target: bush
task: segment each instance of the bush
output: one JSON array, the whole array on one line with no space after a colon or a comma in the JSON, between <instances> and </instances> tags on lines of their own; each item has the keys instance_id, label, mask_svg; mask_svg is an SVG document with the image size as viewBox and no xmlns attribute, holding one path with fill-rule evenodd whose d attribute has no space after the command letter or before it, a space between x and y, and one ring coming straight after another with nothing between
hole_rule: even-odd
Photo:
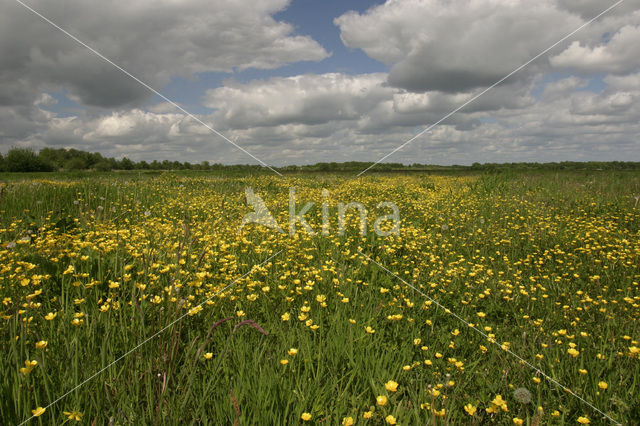
<instances>
[{"instance_id":1,"label":"bush","mask_svg":"<svg viewBox=\"0 0 640 426\"><path fill-rule=\"evenodd\" d=\"M87 166L86 161L81 158L77 157L76 158L72 158L65 162L64 169L71 171L83 170L87 168Z\"/></svg>"},{"instance_id":2,"label":"bush","mask_svg":"<svg viewBox=\"0 0 640 426\"><path fill-rule=\"evenodd\" d=\"M54 168L51 164L44 161L30 148L12 148L7 154L5 162L7 171L12 172L49 172L54 170Z\"/></svg>"},{"instance_id":3,"label":"bush","mask_svg":"<svg viewBox=\"0 0 640 426\"><path fill-rule=\"evenodd\" d=\"M110 162L105 160L101 160L103 161L100 161L94 165L94 169L97 171L103 172L107 172L112 170L112 166Z\"/></svg>"}]
</instances>

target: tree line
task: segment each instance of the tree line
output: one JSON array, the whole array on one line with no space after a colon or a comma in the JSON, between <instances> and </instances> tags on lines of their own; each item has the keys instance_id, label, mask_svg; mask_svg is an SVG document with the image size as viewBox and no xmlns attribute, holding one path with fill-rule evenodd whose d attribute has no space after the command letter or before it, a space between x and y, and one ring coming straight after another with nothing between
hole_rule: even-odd
<instances>
[{"instance_id":1,"label":"tree line","mask_svg":"<svg viewBox=\"0 0 640 426\"><path fill-rule=\"evenodd\" d=\"M115 170L195 170L210 171L219 170L242 171L259 171L265 168L259 165L226 165L205 161L194 163L164 160L160 161L134 161L126 157L119 160L112 157L105 157L97 152L91 153L75 149L55 148L44 148L36 152L29 148L12 148L4 155L0 154L0 172L42 172L91 170L105 172ZM470 166L459 165L445 166L419 164L405 165L401 163L379 163L371 171L383 172L423 171L454 171L458 170L481 171L522 170L640 170L640 162L613 161L609 162L581 162L566 161L543 163L529 162L495 163L474 163ZM322 162L311 165L293 165L275 168L283 173L310 172L358 172L370 166L370 162L349 161L351 162Z\"/></svg>"}]
</instances>

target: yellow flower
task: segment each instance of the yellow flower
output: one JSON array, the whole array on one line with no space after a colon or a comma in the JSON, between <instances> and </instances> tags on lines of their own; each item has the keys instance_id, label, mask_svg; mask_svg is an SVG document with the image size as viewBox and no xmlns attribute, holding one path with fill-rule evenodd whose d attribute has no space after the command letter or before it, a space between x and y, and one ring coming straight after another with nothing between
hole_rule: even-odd
<instances>
[{"instance_id":1,"label":"yellow flower","mask_svg":"<svg viewBox=\"0 0 640 426\"><path fill-rule=\"evenodd\" d=\"M514 424L519 426L524 424L524 421L521 419L516 417L512 419L512 420Z\"/></svg>"},{"instance_id":2,"label":"yellow flower","mask_svg":"<svg viewBox=\"0 0 640 426\"><path fill-rule=\"evenodd\" d=\"M284 321L289 321L290 317L290 314L287 312L281 315L281 320Z\"/></svg>"},{"instance_id":3,"label":"yellow flower","mask_svg":"<svg viewBox=\"0 0 640 426\"><path fill-rule=\"evenodd\" d=\"M49 342L42 340L35 343L36 348L41 349L45 348Z\"/></svg>"},{"instance_id":4,"label":"yellow flower","mask_svg":"<svg viewBox=\"0 0 640 426\"><path fill-rule=\"evenodd\" d=\"M376 397L376 401L377 405L381 406L385 406L386 405L388 401L387 397L383 395L380 395Z\"/></svg>"},{"instance_id":5,"label":"yellow flower","mask_svg":"<svg viewBox=\"0 0 640 426\"><path fill-rule=\"evenodd\" d=\"M208 352L204 354L204 358L208 360L212 358L213 357L213 353L212 352Z\"/></svg>"},{"instance_id":6,"label":"yellow flower","mask_svg":"<svg viewBox=\"0 0 640 426\"><path fill-rule=\"evenodd\" d=\"M55 313L49 312L45 317L46 320L49 321L53 320L57 315L57 313Z\"/></svg>"},{"instance_id":7,"label":"yellow flower","mask_svg":"<svg viewBox=\"0 0 640 426\"><path fill-rule=\"evenodd\" d=\"M286 359L281 359L280 362L280 364L285 365L286 365L290 362Z\"/></svg>"},{"instance_id":8,"label":"yellow flower","mask_svg":"<svg viewBox=\"0 0 640 426\"><path fill-rule=\"evenodd\" d=\"M29 374L38 363L36 360L28 361L30 360L25 360L24 365L25 363L25 367L20 368L19 370L22 374L26 375Z\"/></svg>"},{"instance_id":9,"label":"yellow flower","mask_svg":"<svg viewBox=\"0 0 640 426\"><path fill-rule=\"evenodd\" d=\"M477 409L478 408L470 403L469 403L464 406L464 409L465 411L468 415L472 416L474 415Z\"/></svg>"},{"instance_id":10,"label":"yellow flower","mask_svg":"<svg viewBox=\"0 0 640 426\"><path fill-rule=\"evenodd\" d=\"M46 410L45 408L41 407L37 407L36 409L32 410L31 409L33 417L37 417L43 414Z\"/></svg>"},{"instance_id":11,"label":"yellow flower","mask_svg":"<svg viewBox=\"0 0 640 426\"><path fill-rule=\"evenodd\" d=\"M368 419L372 418L373 414L373 411L367 411L363 413L363 417L364 419Z\"/></svg>"},{"instance_id":12,"label":"yellow flower","mask_svg":"<svg viewBox=\"0 0 640 426\"><path fill-rule=\"evenodd\" d=\"M298 351L299 350L295 348L291 348L288 350L288 354L291 356L293 356L297 355Z\"/></svg>"},{"instance_id":13,"label":"yellow flower","mask_svg":"<svg viewBox=\"0 0 640 426\"><path fill-rule=\"evenodd\" d=\"M491 403L491 405L486 411L489 413L495 413L499 411L500 410L507 412L508 412L508 408L506 402L502 398L500 394L498 394Z\"/></svg>"},{"instance_id":14,"label":"yellow flower","mask_svg":"<svg viewBox=\"0 0 640 426\"><path fill-rule=\"evenodd\" d=\"M589 424L590 422L589 418L586 416L582 416L577 419L577 421L578 423L583 424Z\"/></svg>"},{"instance_id":15,"label":"yellow flower","mask_svg":"<svg viewBox=\"0 0 640 426\"><path fill-rule=\"evenodd\" d=\"M485 316L487 315L483 312L477 312L477 316L481 318L487 317Z\"/></svg>"},{"instance_id":16,"label":"yellow flower","mask_svg":"<svg viewBox=\"0 0 640 426\"><path fill-rule=\"evenodd\" d=\"M241 317L245 316L245 312L242 310L240 310L236 312L237 317Z\"/></svg>"},{"instance_id":17,"label":"yellow flower","mask_svg":"<svg viewBox=\"0 0 640 426\"><path fill-rule=\"evenodd\" d=\"M354 419L350 416L348 417L343 418L342 423L343 426L351 426L355 424Z\"/></svg>"},{"instance_id":18,"label":"yellow flower","mask_svg":"<svg viewBox=\"0 0 640 426\"><path fill-rule=\"evenodd\" d=\"M389 415L385 417L385 420L387 424L394 425L396 424L396 420L394 416L390 415Z\"/></svg>"},{"instance_id":19,"label":"yellow flower","mask_svg":"<svg viewBox=\"0 0 640 426\"><path fill-rule=\"evenodd\" d=\"M608 388L608 384L605 382L603 381L601 381L598 383L598 387L603 390L606 390Z\"/></svg>"},{"instance_id":20,"label":"yellow flower","mask_svg":"<svg viewBox=\"0 0 640 426\"><path fill-rule=\"evenodd\" d=\"M82 417L82 413L74 410L70 412L64 411L63 413L69 420L80 421L81 421Z\"/></svg>"},{"instance_id":21,"label":"yellow flower","mask_svg":"<svg viewBox=\"0 0 640 426\"><path fill-rule=\"evenodd\" d=\"M392 380L391 380L386 383L385 384L385 389L388 391L392 392L396 392L397 391L398 383Z\"/></svg>"},{"instance_id":22,"label":"yellow flower","mask_svg":"<svg viewBox=\"0 0 640 426\"><path fill-rule=\"evenodd\" d=\"M309 421L311 418L312 417L310 413L306 412L305 412L301 414L301 419L304 421Z\"/></svg>"},{"instance_id":23,"label":"yellow flower","mask_svg":"<svg viewBox=\"0 0 640 426\"><path fill-rule=\"evenodd\" d=\"M560 416L560 412L558 410L554 410L551 414L552 417L558 417Z\"/></svg>"},{"instance_id":24,"label":"yellow flower","mask_svg":"<svg viewBox=\"0 0 640 426\"><path fill-rule=\"evenodd\" d=\"M580 352L577 350L573 348L569 348L567 351L568 353L574 357L576 357L578 356Z\"/></svg>"},{"instance_id":25,"label":"yellow flower","mask_svg":"<svg viewBox=\"0 0 640 426\"><path fill-rule=\"evenodd\" d=\"M375 332L375 330L369 326L366 326L365 329L366 332L370 334L376 333Z\"/></svg>"}]
</instances>

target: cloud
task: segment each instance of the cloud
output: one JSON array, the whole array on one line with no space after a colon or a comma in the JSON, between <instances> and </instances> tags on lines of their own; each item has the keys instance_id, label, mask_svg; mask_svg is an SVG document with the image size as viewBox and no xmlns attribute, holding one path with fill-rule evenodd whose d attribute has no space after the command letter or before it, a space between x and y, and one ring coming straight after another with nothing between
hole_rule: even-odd
<instances>
[{"instance_id":1,"label":"cloud","mask_svg":"<svg viewBox=\"0 0 640 426\"><path fill-rule=\"evenodd\" d=\"M595 73L602 72L622 74L634 71L640 68L640 26L626 25L613 35L609 41L591 45L584 45L578 41L574 41L566 50L550 59L551 66L561 69L577 71L583 73Z\"/></svg>"},{"instance_id":2,"label":"cloud","mask_svg":"<svg viewBox=\"0 0 640 426\"><path fill-rule=\"evenodd\" d=\"M594 6L571 1L443 0L391 0L362 13L348 13L335 20L344 42L391 66L391 73L346 74L337 72L264 78L243 82L228 78L220 87L208 88L197 106L198 117L268 163L279 165L325 161L375 161L465 102L583 22ZM639 160L640 72L636 62L640 12L618 10L581 31L575 43L568 42L498 87L494 88L387 160L408 163L470 164L474 162L618 159ZM150 105L147 91L17 6L0 16L0 52L4 54L0 67L0 152L13 145L70 147L138 160L166 159L195 162L247 163L255 161L164 101ZM203 71L274 67L293 61L322 59L328 53L310 38L293 35L290 25L272 19L273 14L287 5L285 0L267 0L253 3L241 2L168 1L99 4L94 17L82 3L79 10L55 8L51 3L39 3L45 12L136 74L158 87L175 75L189 76ZM79 104L71 109L59 94L60 89Z\"/></svg>"},{"instance_id":3,"label":"cloud","mask_svg":"<svg viewBox=\"0 0 640 426\"><path fill-rule=\"evenodd\" d=\"M405 1L389 0L384 4L370 9L364 13L349 12L335 19L335 24L340 28L342 41L349 47L362 49L370 57L392 66L388 79L389 84L415 92L434 90L450 92L463 91L492 84L555 42L568 32L581 24L581 19L573 13L558 8L554 1L546 0L536 2L512 0L409 0ZM546 63L542 60L541 65L535 64L512 78L523 79L534 74Z\"/></svg>"},{"instance_id":4,"label":"cloud","mask_svg":"<svg viewBox=\"0 0 640 426\"><path fill-rule=\"evenodd\" d=\"M70 0L53 3L42 0L33 0L29 5L144 81L159 89L175 75L189 76L206 71L230 71L250 68L271 69L296 61L318 61L328 56L327 52L310 37L295 35L290 24L275 20L272 15L288 6L288 0L224 0L212 2L204 0L171 0L153 1L149 0L97 2ZM65 87L76 101L84 105L107 107L136 106L151 96L149 91L18 4L4 5L0 21L0 104L30 104L41 91Z\"/></svg>"},{"instance_id":5,"label":"cloud","mask_svg":"<svg viewBox=\"0 0 640 426\"><path fill-rule=\"evenodd\" d=\"M204 105L219 110L214 115L216 121L227 127L244 128L262 126L274 126L293 123L304 124L320 124L332 121L355 120L375 107L384 99L390 99L393 90L383 86L385 74L378 73L353 76L337 73L330 73L318 75L310 74L283 78L277 77L267 81L256 80L244 85L228 81L225 86L206 91Z\"/></svg>"}]
</instances>

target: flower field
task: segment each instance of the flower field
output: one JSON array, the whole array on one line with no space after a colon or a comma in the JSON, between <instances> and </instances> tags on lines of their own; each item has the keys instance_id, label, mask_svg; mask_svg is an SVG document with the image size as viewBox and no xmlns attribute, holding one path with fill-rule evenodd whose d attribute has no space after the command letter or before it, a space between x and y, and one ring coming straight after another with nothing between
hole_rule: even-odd
<instances>
[{"instance_id":1,"label":"flower field","mask_svg":"<svg viewBox=\"0 0 640 426\"><path fill-rule=\"evenodd\" d=\"M640 205L640 174L619 172L542 172L463 175L372 175L361 178L324 174L315 175L226 177L201 174L113 174L4 181L0 193L0 424L178 424L472 424L635 424L640 418ZM244 197L247 186L260 195L282 229L289 230L289 187L296 190L297 211L310 200L316 203L304 215L316 235L310 235L299 225L294 235L256 224L240 225L249 208ZM383 200L399 206L400 234L361 233L358 210L347 210L345 233L338 232L337 204L355 201L367 206L368 231L376 218L389 212L377 207ZM320 232L328 217L328 232Z\"/></svg>"}]
</instances>

